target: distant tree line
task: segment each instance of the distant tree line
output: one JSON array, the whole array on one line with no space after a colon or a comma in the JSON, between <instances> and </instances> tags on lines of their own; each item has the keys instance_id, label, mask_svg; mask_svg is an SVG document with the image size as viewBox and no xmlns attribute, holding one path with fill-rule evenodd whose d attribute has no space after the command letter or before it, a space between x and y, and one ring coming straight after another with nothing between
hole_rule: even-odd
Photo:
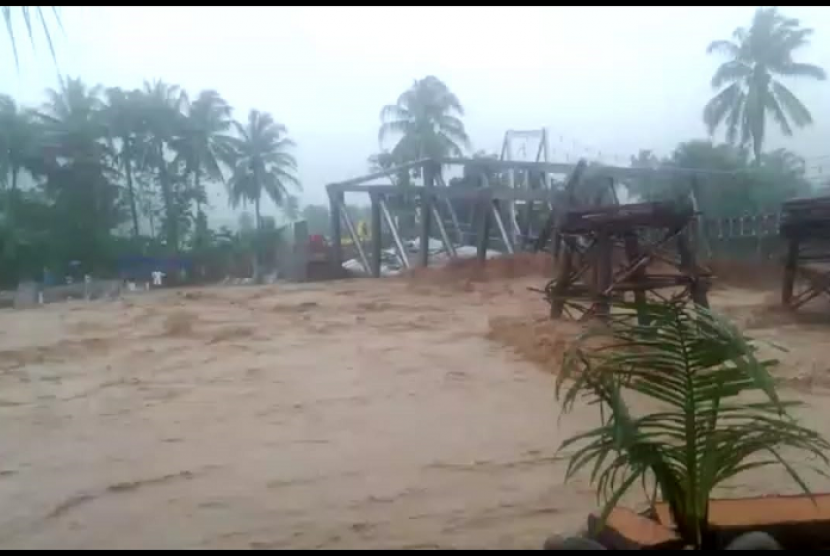
<instances>
[{"instance_id":1,"label":"distant tree line","mask_svg":"<svg viewBox=\"0 0 830 556\"><path fill-rule=\"evenodd\" d=\"M230 205L251 204L257 229L261 228L261 200L265 194L290 214L299 211L290 189L299 187L291 142L284 127L269 114L252 109L243 123L233 120L231 106L214 90L204 90L192 98L179 87L162 81L146 82L141 89L90 87L79 79L69 78L58 88L46 91L46 101L39 107L22 107L9 96L0 96L0 281L7 283L39 276L45 266L57 272L71 260L79 261L88 272L112 272L114 260L121 254L152 253L167 255L209 250L216 242L216 232L209 227L205 210L208 204L206 185L224 184Z\"/></svg>"}]
</instances>

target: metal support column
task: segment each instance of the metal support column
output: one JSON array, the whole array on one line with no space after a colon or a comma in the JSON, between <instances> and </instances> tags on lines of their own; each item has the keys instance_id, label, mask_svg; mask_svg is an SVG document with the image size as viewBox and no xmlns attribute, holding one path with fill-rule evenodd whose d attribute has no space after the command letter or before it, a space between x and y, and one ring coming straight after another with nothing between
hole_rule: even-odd
<instances>
[{"instance_id":1,"label":"metal support column","mask_svg":"<svg viewBox=\"0 0 830 556\"><path fill-rule=\"evenodd\" d=\"M335 276L340 276L343 272L342 264L343 260L342 247L342 234L340 216L341 207L344 203L344 192L329 190L330 214L331 255L331 262Z\"/></svg>"},{"instance_id":2,"label":"metal support column","mask_svg":"<svg viewBox=\"0 0 830 556\"><path fill-rule=\"evenodd\" d=\"M485 199L481 199L477 207L481 214L478 227L477 236L477 257L478 261L483 263L486 259L486 254L489 244L490 224L491 202Z\"/></svg>"},{"instance_id":3,"label":"metal support column","mask_svg":"<svg viewBox=\"0 0 830 556\"><path fill-rule=\"evenodd\" d=\"M435 171L435 162L431 160L423 164L423 177L424 185L421 196L421 218L420 243L420 265L427 268L429 261L429 244L432 213L430 209L432 203Z\"/></svg>"},{"instance_id":4,"label":"metal support column","mask_svg":"<svg viewBox=\"0 0 830 556\"><path fill-rule=\"evenodd\" d=\"M382 225L380 204L380 200L378 194L370 194L371 206L371 235L372 255L371 259L372 269L372 275L377 278L381 275L382 234Z\"/></svg>"}]
</instances>

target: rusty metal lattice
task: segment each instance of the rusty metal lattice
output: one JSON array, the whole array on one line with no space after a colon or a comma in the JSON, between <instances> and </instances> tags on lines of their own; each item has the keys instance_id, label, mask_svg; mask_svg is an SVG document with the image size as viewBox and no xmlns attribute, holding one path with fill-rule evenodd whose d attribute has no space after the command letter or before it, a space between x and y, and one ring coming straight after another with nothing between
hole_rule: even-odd
<instances>
[{"instance_id":1,"label":"rusty metal lattice","mask_svg":"<svg viewBox=\"0 0 830 556\"><path fill-rule=\"evenodd\" d=\"M689 299L704 306L708 305L707 296L711 271L697 264L694 251L689 237L695 214L691 207L673 203L641 203L574 209L567 212L557 230L564 244L557 277L549 282L545 289L545 296L551 306L551 316L556 319L564 315L579 320L610 315L613 302L624 300L629 293L636 303L644 302L649 294L661 299ZM661 263L661 272L650 272L649 267L654 263Z\"/></svg>"},{"instance_id":2,"label":"rusty metal lattice","mask_svg":"<svg viewBox=\"0 0 830 556\"><path fill-rule=\"evenodd\" d=\"M780 232L787 242L782 289L782 303L792 309L796 309L822 294L830 294L830 197L818 197L809 199L794 199L783 204L782 208Z\"/></svg>"}]
</instances>

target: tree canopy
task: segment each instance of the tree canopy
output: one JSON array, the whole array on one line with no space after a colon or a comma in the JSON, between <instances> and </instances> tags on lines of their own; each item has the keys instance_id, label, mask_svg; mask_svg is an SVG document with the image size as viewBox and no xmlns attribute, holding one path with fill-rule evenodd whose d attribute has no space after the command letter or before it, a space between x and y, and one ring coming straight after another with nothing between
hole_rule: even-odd
<instances>
[{"instance_id":1,"label":"tree canopy","mask_svg":"<svg viewBox=\"0 0 830 556\"><path fill-rule=\"evenodd\" d=\"M379 141L381 145L390 136L395 135L399 138L391 150L391 154L397 161L408 161L427 157L438 158L448 156L461 156L465 149L469 148L470 141L461 118L464 114L464 110L458 98L442 80L430 75L413 83L411 87L401 94L395 104L384 106L381 112L381 125L379 131Z\"/></svg>"}]
</instances>

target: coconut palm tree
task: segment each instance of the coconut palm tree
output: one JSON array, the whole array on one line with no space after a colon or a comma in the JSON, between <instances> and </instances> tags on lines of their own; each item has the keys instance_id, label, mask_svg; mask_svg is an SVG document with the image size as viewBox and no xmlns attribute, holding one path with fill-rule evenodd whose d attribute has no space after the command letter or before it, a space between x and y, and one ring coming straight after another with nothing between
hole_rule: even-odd
<instances>
[{"instance_id":1,"label":"coconut palm tree","mask_svg":"<svg viewBox=\"0 0 830 556\"><path fill-rule=\"evenodd\" d=\"M174 181L173 170L176 166L168 155L172 150L181 134L184 118L182 108L186 100L186 95L179 87L158 80L151 83L145 82L140 99L142 118L147 131L146 138L139 147L140 154L139 163L142 167L154 169L161 191L165 217L164 222L166 241L169 248L177 250L179 246L179 203L174 191Z\"/></svg>"},{"instance_id":2,"label":"coconut palm tree","mask_svg":"<svg viewBox=\"0 0 830 556\"><path fill-rule=\"evenodd\" d=\"M46 178L43 190L53 201L59 228L56 232L66 253L77 259L93 264L103 256L111 229L120 222L119 191L115 184L119 176L115 164L115 153L110 149L101 86L88 87L81 79L68 78L59 90L47 90L47 101L37 115L42 122L43 134L41 151L42 165L41 171Z\"/></svg>"},{"instance_id":3,"label":"coconut palm tree","mask_svg":"<svg viewBox=\"0 0 830 556\"><path fill-rule=\"evenodd\" d=\"M139 143L143 138L141 134L143 130L143 118L140 91L125 91L117 86L106 90L107 103L104 109L104 119L107 126L110 140L117 139L120 143L118 150L112 145L113 150L116 154L116 163L123 171L126 181L134 238L139 236L138 211L137 206L138 202L133 180L134 169L136 164L137 148Z\"/></svg>"},{"instance_id":4,"label":"coconut palm tree","mask_svg":"<svg viewBox=\"0 0 830 556\"><path fill-rule=\"evenodd\" d=\"M113 154L105 140L108 136L108 130L104 116L103 90L101 86L88 86L79 78L67 78L59 89L50 89L46 91L47 100L36 115L43 123L43 132L42 153L52 166L59 164L81 168L91 171L112 172L112 168L107 157Z\"/></svg>"},{"instance_id":5,"label":"coconut palm tree","mask_svg":"<svg viewBox=\"0 0 830 556\"><path fill-rule=\"evenodd\" d=\"M301 189L296 174L297 164L293 155L288 151L295 145L286 135L286 127L276 122L270 114L251 109L246 125L234 121L234 126L239 136L231 139L232 150L225 158L233 170L226 184L231 206L236 207L241 203L245 204L249 202L254 205L255 225L257 236L254 264L254 280L260 281L259 261L262 249L259 240L262 227L261 202L263 191L279 207L283 207L289 197L288 185Z\"/></svg>"},{"instance_id":6,"label":"coconut palm tree","mask_svg":"<svg viewBox=\"0 0 830 556\"><path fill-rule=\"evenodd\" d=\"M227 134L231 127L231 115L232 109L219 93L213 90L205 90L191 103L185 103L185 116L183 120L182 135L174 142L173 147L177 152L177 158L183 162L185 174L192 177L193 194L196 202L197 216L202 214L202 205L207 201L202 179L224 183L225 179L221 166L221 161L232 147Z\"/></svg>"},{"instance_id":7,"label":"coconut palm tree","mask_svg":"<svg viewBox=\"0 0 830 556\"><path fill-rule=\"evenodd\" d=\"M439 158L449 156L461 156L470 143L462 121L464 110L459 100L442 81L433 76L428 76L420 80L416 80L411 87L402 93L395 104L385 106L381 112L381 125L379 131L379 141L381 145L390 134L400 136L390 153L399 161L410 161L426 157Z\"/></svg>"},{"instance_id":8,"label":"coconut palm tree","mask_svg":"<svg viewBox=\"0 0 830 556\"><path fill-rule=\"evenodd\" d=\"M286 127L276 122L270 114L251 109L247 124L233 123L240 137L231 138L232 152L232 174L227 184L230 203L235 208L241 203L254 203L256 228L259 229L261 225L260 205L263 192L280 208L289 196L287 186L301 187L296 175L297 164L293 155L288 151L295 145L286 135Z\"/></svg>"},{"instance_id":9,"label":"coconut palm tree","mask_svg":"<svg viewBox=\"0 0 830 556\"><path fill-rule=\"evenodd\" d=\"M728 143L734 143L739 139L742 146L751 144L755 162L759 163L766 132L766 119L769 114L786 136L793 135L793 126L802 127L812 123L812 115L800 100L776 77L807 77L823 81L827 77L823 69L815 65L797 62L792 58L796 50L808 44L814 30L801 27L798 20L784 17L776 8L758 8L749 29L739 28L734 31L732 40L713 41L707 51L725 54L729 59L718 67L711 81L713 88L717 89L726 85L705 107L703 117L711 135L721 125L725 126Z\"/></svg>"},{"instance_id":10,"label":"coconut palm tree","mask_svg":"<svg viewBox=\"0 0 830 556\"><path fill-rule=\"evenodd\" d=\"M19 70L19 60L14 30L13 12L13 8L18 10L25 24L33 48L35 43L32 25L33 11L40 22L43 31L54 62L57 64L55 52L52 41L52 37L49 24L47 22L46 13L44 7L40 6L0 6L0 12L2 14L11 43L16 66ZM52 12L58 26L62 28L60 14L57 7L52 6Z\"/></svg>"}]
</instances>

